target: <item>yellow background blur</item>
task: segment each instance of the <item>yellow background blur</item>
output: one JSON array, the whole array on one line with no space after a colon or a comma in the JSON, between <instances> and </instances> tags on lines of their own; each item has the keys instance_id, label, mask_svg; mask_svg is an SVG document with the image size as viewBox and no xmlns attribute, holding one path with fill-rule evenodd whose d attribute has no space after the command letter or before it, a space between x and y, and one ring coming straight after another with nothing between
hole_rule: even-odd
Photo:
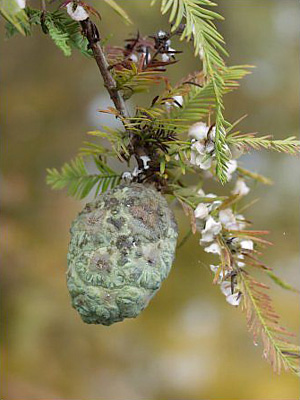
<instances>
[{"instance_id":1,"label":"yellow background blur","mask_svg":"<svg viewBox=\"0 0 300 400\"><path fill-rule=\"evenodd\" d=\"M244 314L226 303L218 288L212 285L208 264L216 260L202 251L195 237L179 250L171 274L149 306L136 320L129 320L109 327L84 325L71 306L65 282L66 260L70 223L85 203L67 197L64 192L52 192L45 184L46 167L57 167L74 156L88 131L100 125L114 122L95 111L108 105L96 64L75 52L71 58L65 58L48 37L36 30L32 38L17 37L5 42L3 23L1 27L2 83L1 123L3 132L2 147L1 197L2 205L2 336L3 342L2 399L158 400L163 399L299 399L298 380L289 374L275 375L262 357L262 346L255 347L246 327ZM258 67L242 83L241 90L226 97L226 115L231 121L248 112L249 116L240 126L245 132L258 131L262 134L271 133L277 138L298 134L300 3L296 0L219 0L219 11L227 18L219 26L226 39L231 57L229 64L254 64ZM261 200L245 214L254 222L254 228L272 230L270 238L276 245L267 250L264 259L283 278L299 287L298 258L298 228L299 164L297 158L275 154L253 152L243 158L244 165L272 178L276 184L272 187L257 186L250 196ZM158 7L149 8L150 0L124 0L119 3L126 8L136 24L128 28L101 0L93 2L103 15L99 26L103 36L110 36L111 44L122 44L124 37L138 29L144 34L150 34L162 28L168 29L167 19L159 16ZM287 327L297 332L299 319L298 296L274 287L274 301ZM182 61L169 69L172 82L200 67L188 45L173 42L172 46L185 51L179 57ZM181 237L189 226L178 208ZM216 185L206 184L205 192L223 190ZM139 98L149 104L149 97Z\"/></svg>"}]
</instances>

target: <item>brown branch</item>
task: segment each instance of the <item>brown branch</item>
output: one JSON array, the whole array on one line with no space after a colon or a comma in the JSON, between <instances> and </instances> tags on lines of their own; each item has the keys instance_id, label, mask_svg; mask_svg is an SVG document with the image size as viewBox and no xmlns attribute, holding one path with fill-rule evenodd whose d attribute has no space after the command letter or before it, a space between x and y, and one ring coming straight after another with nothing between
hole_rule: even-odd
<instances>
[{"instance_id":1,"label":"brown branch","mask_svg":"<svg viewBox=\"0 0 300 400\"><path fill-rule=\"evenodd\" d=\"M89 45L88 47L92 50L93 55L103 79L105 88L106 88L116 108L120 114L123 124L126 125L126 120L130 120L130 115L128 111L124 100L120 92L118 91L116 82L110 71L109 65L100 42L100 35L96 26L89 17L85 20L80 22L84 34L88 41ZM141 144L135 135L134 132L128 131L130 142L128 146L129 148L129 153L135 157L139 169L143 169L143 162L141 158L143 155L153 156L145 146ZM157 157L150 157L156 161L152 161L151 168L145 172L145 179L155 182L156 186L161 188L165 185L165 181L157 176L154 171L159 170L159 165Z\"/></svg>"},{"instance_id":2,"label":"brown branch","mask_svg":"<svg viewBox=\"0 0 300 400\"><path fill-rule=\"evenodd\" d=\"M89 44L89 48L92 50L94 57L99 69L103 79L105 88L106 88L117 110L118 110L122 117L126 119L130 117L129 113L126 106L125 102L120 92L118 91L116 82L110 72L108 63L101 45L100 42L100 36L97 28L95 24L89 18L81 22L83 32L87 39Z\"/></svg>"}]
</instances>

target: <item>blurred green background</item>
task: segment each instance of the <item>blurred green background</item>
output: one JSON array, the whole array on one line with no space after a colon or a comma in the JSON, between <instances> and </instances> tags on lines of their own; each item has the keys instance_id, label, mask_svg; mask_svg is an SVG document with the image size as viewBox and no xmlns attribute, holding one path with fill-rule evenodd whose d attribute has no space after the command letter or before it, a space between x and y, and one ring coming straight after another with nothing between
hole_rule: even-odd
<instances>
[{"instance_id":1,"label":"blurred green background","mask_svg":"<svg viewBox=\"0 0 300 400\"><path fill-rule=\"evenodd\" d=\"M71 307L65 282L66 260L70 223L85 203L68 198L64 192L52 192L45 184L46 167L57 167L75 155L87 131L103 124L114 124L114 120L97 113L97 109L107 107L107 98L95 63L74 52L71 58L65 58L48 37L38 31L31 38L17 37L5 42L3 24L1 28L2 82L1 122L3 135L2 144L1 200L2 204L2 346L3 363L2 368L2 398L11 399L158 400L163 399L299 399L298 380L289 374L274 375L269 365L262 359L262 345L255 347L241 311L228 305L217 287L212 285L208 264L215 259L204 253L198 244L198 238L193 238L179 250L171 274L149 306L137 320L129 320L109 327L84 325ZM300 6L298 0L219 0L219 10L227 19L219 26L226 39L231 56L230 64L253 64L258 67L242 83L241 90L225 98L227 119L234 120L246 113L250 115L240 126L245 132L258 131L262 134L271 133L277 138L299 134L299 56ZM270 238L276 245L267 250L264 259L284 279L299 286L298 259L298 232L299 159L283 155L253 152L243 158L244 165L272 178L277 184L271 187L257 186L250 198L261 198L245 215L254 222L254 228L272 230ZM161 28L168 28L167 19L159 15L158 6L149 8L150 0L120 0L136 24L128 28L101 0L93 3L103 15L99 26L103 36L109 36L111 44L122 44L124 37L138 29L144 34L151 34ZM299 299L293 294L274 287L274 301L286 327L297 331L299 320ZM173 42L174 47L184 49L180 62L169 69L172 83L200 66L189 46ZM179 208L177 212L181 235L185 234L187 224ZM205 191L222 191L221 187L206 183ZM149 104L149 96L141 100Z\"/></svg>"}]
</instances>

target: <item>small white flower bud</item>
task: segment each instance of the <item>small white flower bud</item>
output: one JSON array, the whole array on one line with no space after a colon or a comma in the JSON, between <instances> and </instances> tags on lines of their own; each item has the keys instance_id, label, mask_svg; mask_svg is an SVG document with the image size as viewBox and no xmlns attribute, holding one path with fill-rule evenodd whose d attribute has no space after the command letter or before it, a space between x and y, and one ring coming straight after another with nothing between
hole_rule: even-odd
<instances>
[{"instance_id":1,"label":"small white flower bud","mask_svg":"<svg viewBox=\"0 0 300 400\"><path fill-rule=\"evenodd\" d=\"M16 0L16 2L20 9L24 9L26 6L26 0Z\"/></svg>"},{"instance_id":2,"label":"small white flower bud","mask_svg":"<svg viewBox=\"0 0 300 400\"><path fill-rule=\"evenodd\" d=\"M82 21L87 19L88 17L89 19L89 15L83 7L79 5L78 4L74 11L74 8L73 10L74 3L72 2L67 4L67 12L73 20L78 21Z\"/></svg>"},{"instance_id":3,"label":"small white flower bud","mask_svg":"<svg viewBox=\"0 0 300 400\"><path fill-rule=\"evenodd\" d=\"M219 243L212 243L211 245L205 248L204 249L205 252L210 253L216 254L220 255L221 253L221 249L219 245L217 244ZM202 244L201 242L200 240L200 244Z\"/></svg>"},{"instance_id":4,"label":"small white flower bud","mask_svg":"<svg viewBox=\"0 0 300 400\"><path fill-rule=\"evenodd\" d=\"M203 203L199 203L194 212L195 219L196 218L203 219L207 217L209 213L208 206Z\"/></svg>"},{"instance_id":5,"label":"small white flower bud","mask_svg":"<svg viewBox=\"0 0 300 400\"><path fill-rule=\"evenodd\" d=\"M206 124L202 122L198 122L198 123L193 124L189 129L188 135L198 140L203 141L201 140L206 140L209 128Z\"/></svg>"},{"instance_id":6,"label":"small white flower bud","mask_svg":"<svg viewBox=\"0 0 300 400\"><path fill-rule=\"evenodd\" d=\"M242 249L251 250L253 250L254 244L253 246L253 241L251 240L242 240L240 244Z\"/></svg>"},{"instance_id":7,"label":"small white flower bud","mask_svg":"<svg viewBox=\"0 0 300 400\"><path fill-rule=\"evenodd\" d=\"M244 196L248 194L250 190L250 188L248 187L243 179L239 178L240 179L237 179L234 190L233 189L232 194L242 196Z\"/></svg>"},{"instance_id":8,"label":"small white flower bud","mask_svg":"<svg viewBox=\"0 0 300 400\"><path fill-rule=\"evenodd\" d=\"M146 155L142 156L140 156L141 161L142 159L143 165L144 170L149 169L149 165L148 164L150 160L151 162L151 159Z\"/></svg>"}]
</instances>

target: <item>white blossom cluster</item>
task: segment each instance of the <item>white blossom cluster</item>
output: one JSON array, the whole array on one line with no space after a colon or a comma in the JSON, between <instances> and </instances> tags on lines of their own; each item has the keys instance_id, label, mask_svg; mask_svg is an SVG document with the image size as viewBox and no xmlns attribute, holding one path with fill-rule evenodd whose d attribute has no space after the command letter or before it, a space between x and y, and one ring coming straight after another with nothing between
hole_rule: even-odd
<instances>
[{"instance_id":1,"label":"white blossom cluster","mask_svg":"<svg viewBox=\"0 0 300 400\"><path fill-rule=\"evenodd\" d=\"M162 42L163 44L162 49L159 50L159 56L161 61L164 62L169 62L174 57L176 53L175 49L171 47L171 41L172 40L168 39L168 35L165 31L161 30L159 30L156 35L157 40ZM150 51L148 47L146 46L141 46L135 51L137 52L133 52L128 56L128 60L129 60L135 63L138 63L142 55L143 56L145 57L145 63L148 64L151 62L152 56ZM159 69L159 67L156 68Z\"/></svg>"},{"instance_id":2,"label":"white blossom cluster","mask_svg":"<svg viewBox=\"0 0 300 400\"><path fill-rule=\"evenodd\" d=\"M151 160L149 156L145 155L139 157L141 160L143 164L142 168L135 167L132 172L129 171L125 171L122 175L122 179L126 180L127 181L131 181L135 178L139 176L141 174L146 170L150 168L149 163Z\"/></svg>"},{"instance_id":3,"label":"white blossom cluster","mask_svg":"<svg viewBox=\"0 0 300 400\"><path fill-rule=\"evenodd\" d=\"M218 240L219 235L228 231L237 231L244 230L246 226L245 217L240 214L235 214L231 208L219 209L223 202L218 200L216 195L212 194L205 194L201 188L197 193L204 200L212 200L208 202L203 201L199 203L194 211L194 215L196 220L196 226L201 235L200 241L200 245L204 247L204 251L221 256L221 247ZM222 293L226 296L226 300L230 305L238 306L241 300L240 292L236 289L232 292L230 272L223 273L219 271L220 265L211 265L210 268L214 274L219 273L218 280ZM236 237L232 237L227 241L227 245L235 256L234 257L235 266L242 269L245 265L244 260L244 254L253 251L254 248L252 240L247 240ZM232 193L242 196L248 194L249 189L243 180L239 178Z\"/></svg>"},{"instance_id":4,"label":"white blossom cluster","mask_svg":"<svg viewBox=\"0 0 300 400\"><path fill-rule=\"evenodd\" d=\"M190 163L198 167L203 170L207 170L211 168L213 161L215 157L215 143L216 131L215 127L209 128L204 122L199 122L194 124L190 127L188 135L192 138L191 141L191 150ZM230 181L233 175L237 168L237 161L232 159L227 162L227 168L226 172L227 180ZM225 145L227 154L230 158L231 154L229 147Z\"/></svg>"},{"instance_id":5,"label":"white blossom cluster","mask_svg":"<svg viewBox=\"0 0 300 400\"><path fill-rule=\"evenodd\" d=\"M160 53L161 61L165 62L169 62L171 59L171 58L175 56L176 52L176 50L171 47L171 40L169 39L167 39L167 33L161 30L157 32L157 35L158 39L163 40L164 40L164 50L165 52Z\"/></svg>"}]
</instances>

